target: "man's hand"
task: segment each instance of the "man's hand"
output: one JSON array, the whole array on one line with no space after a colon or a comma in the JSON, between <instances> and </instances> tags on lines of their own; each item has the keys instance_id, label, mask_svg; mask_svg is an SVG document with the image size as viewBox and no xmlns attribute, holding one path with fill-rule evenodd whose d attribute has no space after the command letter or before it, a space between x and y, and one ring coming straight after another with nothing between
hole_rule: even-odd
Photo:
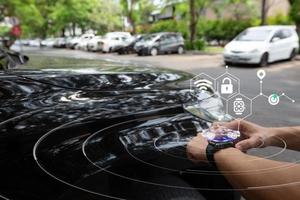
<instances>
[{"instance_id":1,"label":"man's hand","mask_svg":"<svg viewBox=\"0 0 300 200\"><path fill-rule=\"evenodd\" d=\"M236 148L242 151L247 151L248 149L255 148L259 148L268 146L272 145L272 141L273 139L272 135L272 131L268 128L260 126L244 120L233 120L235 121L227 122L218 122L213 124L213 126L224 126L230 129L237 130L241 131L242 140L235 145Z\"/></svg>"},{"instance_id":2,"label":"man's hand","mask_svg":"<svg viewBox=\"0 0 300 200\"><path fill-rule=\"evenodd\" d=\"M196 163L201 162L206 162L207 164L206 150L208 143L208 141L200 134L202 133L197 133L199 134L195 137L188 143L187 148L187 157L192 161Z\"/></svg>"}]
</instances>

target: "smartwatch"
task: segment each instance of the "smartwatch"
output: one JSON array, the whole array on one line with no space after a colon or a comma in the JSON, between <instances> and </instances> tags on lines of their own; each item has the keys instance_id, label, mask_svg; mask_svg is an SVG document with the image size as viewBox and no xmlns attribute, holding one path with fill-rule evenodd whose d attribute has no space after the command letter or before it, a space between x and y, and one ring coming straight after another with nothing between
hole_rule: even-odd
<instances>
[{"instance_id":1,"label":"smartwatch","mask_svg":"<svg viewBox=\"0 0 300 200\"><path fill-rule=\"evenodd\" d=\"M206 149L206 153L207 159L210 165L214 167L217 167L214 159L214 155L217 151L231 147L234 147L237 142L239 141L240 137L240 133L239 131L226 128L226 127L219 126L217 127L212 127L203 131L202 134L208 141L208 145Z\"/></svg>"}]
</instances>

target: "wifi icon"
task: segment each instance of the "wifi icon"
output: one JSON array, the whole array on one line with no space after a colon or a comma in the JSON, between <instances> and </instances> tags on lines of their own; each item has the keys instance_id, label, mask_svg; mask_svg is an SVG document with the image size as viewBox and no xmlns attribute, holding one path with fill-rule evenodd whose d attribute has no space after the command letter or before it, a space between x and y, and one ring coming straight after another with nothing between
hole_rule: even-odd
<instances>
[{"instance_id":1,"label":"wifi icon","mask_svg":"<svg viewBox=\"0 0 300 200\"><path fill-rule=\"evenodd\" d=\"M198 80L194 82L194 86L201 91L206 91L210 88L211 88L213 84L211 81L204 79L200 79L202 80Z\"/></svg>"}]
</instances>

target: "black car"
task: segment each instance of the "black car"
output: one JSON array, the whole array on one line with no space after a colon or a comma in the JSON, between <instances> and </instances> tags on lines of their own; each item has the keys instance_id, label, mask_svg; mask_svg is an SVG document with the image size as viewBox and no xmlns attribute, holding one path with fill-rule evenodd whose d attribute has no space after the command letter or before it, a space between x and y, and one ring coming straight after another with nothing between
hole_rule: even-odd
<instances>
[{"instance_id":1,"label":"black car","mask_svg":"<svg viewBox=\"0 0 300 200\"><path fill-rule=\"evenodd\" d=\"M183 54L184 52L184 40L181 34L180 33L164 32L160 32L162 33L158 33L146 35L143 39L135 44L134 48L138 55L148 55L155 56L159 54L166 53L174 53Z\"/></svg>"},{"instance_id":2,"label":"black car","mask_svg":"<svg viewBox=\"0 0 300 200\"><path fill-rule=\"evenodd\" d=\"M116 52L120 55L127 54L136 53L134 47L136 43L140 42L143 38L145 36L139 35L141 36L136 37L133 41L128 44L124 45L120 45L113 48L112 51L112 52Z\"/></svg>"},{"instance_id":3,"label":"black car","mask_svg":"<svg viewBox=\"0 0 300 200\"><path fill-rule=\"evenodd\" d=\"M193 75L175 71L112 64L111 68L107 65L98 68L93 74L90 70L72 70L62 69L52 70L6 69L0 71L0 161L1 171L0 196L9 199L51 200L56 199L64 200L119 199L161 199L168 200L175 199L182 200L217 199L222 200L237 199L238 195L233 191L223 176L213 169L205 165L196 165L187 159L185 153L185 146L188 140L200 131L209 127L215 116L223 113L218 95L212 95L213 91L208 89L209 98L205 98L202 108L204 113L215 113L199 119L184 111L183 104L189 103L193 98L190 93L188 81Z\"/></svg>"}]
</instances>

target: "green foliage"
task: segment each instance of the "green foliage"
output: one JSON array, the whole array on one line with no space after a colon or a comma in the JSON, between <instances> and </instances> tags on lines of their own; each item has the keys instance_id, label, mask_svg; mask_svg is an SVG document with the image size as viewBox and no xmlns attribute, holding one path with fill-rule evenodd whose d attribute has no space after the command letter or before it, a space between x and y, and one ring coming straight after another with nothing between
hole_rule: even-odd
<instances>
[{"instance_id":1,"label":"green foliage","mask_svg":"<svg viewBox=\"0 0 300 200\"><path fill-rule=\"evenodd\" d=\"M10 27L4 25L0 25L0 37L4 37L8 35L10 31Z\"/></svg>"},{"instance_id":2,"label":"green foliage","mask_svg":"<svg viewBox=\"0 0 300 200\"><path fill-rule=\"evenodd\" d=\"M267 24L272 25L292 25L293 23L293 21L289 18L290 17L282 14L278 14L278 15L271 17L270 16L267 20Z\"/></svg>"},{"instance_id":3,"label":"green foliage","mask_svg":"<svg viewBox=\"0 0 300 200\"><path fill-rule=\"evenodd\" d=\"M293 1L292 6L291 4L290 15L291 19L297 24L300 24L300 1L296 0L297 1Z\"/></svg>"},{"instance_id":4,"label":"green foliage","mask_svg":"<svg viewBox=\"0 0 300 200\"><path fill-rule=\"evenodd\" d=\"M227 20L217 20L211 21L213 20L201 22L198 27L199 31L198 32L205 37L205 39L209 41L214 40L218 41L220 45L224 42L232 40L235 36L247 28L251 26L252 26L252 24L251 20L246 20L240 21L225 19Z\"/></svg>"},{"instance_id":5,"label":"green foliage","mask_svg":"<svg viewBox=\"0 0 300 200\"><path fill-rule=\"evenodd\" d=\"M93 8L91 13L90 13L88 18L89 18L91 26L94 30L97 30L98 34L104 34L107 32L115 31L117 30L121 30L122 26L121 12L121 5L117 4L112 1L100 0L98 0L98 4L96 4Z\"/></svg>"},{"instance_id":6,"label":"green foliage","mask_svg":"<svg viewBox=\"0 0 300 200\"><path fill-rule=\"evenodd\" d=\"M182 20L163 20L165 21L160 21L153 24L150 27L147 31L151 33L162 32L180 32L183 36L185 38L189 37L188 36L188 28L186 22ZM148 33L146 32L141 32L144 33Z\"/></svg>"},{"instance_id":7,"label":"green foliage","mask_svg":"<svg viewBox=\"0 0 300 200\"><path fill-rule=\"evenodd\" d=\"M201 39L198 39L193 42L195 43L191 43L190 40L185 40L185 49L188 50L204 50L206 46L206 44L205 40Z\"/></svg>"}]
</instances>

